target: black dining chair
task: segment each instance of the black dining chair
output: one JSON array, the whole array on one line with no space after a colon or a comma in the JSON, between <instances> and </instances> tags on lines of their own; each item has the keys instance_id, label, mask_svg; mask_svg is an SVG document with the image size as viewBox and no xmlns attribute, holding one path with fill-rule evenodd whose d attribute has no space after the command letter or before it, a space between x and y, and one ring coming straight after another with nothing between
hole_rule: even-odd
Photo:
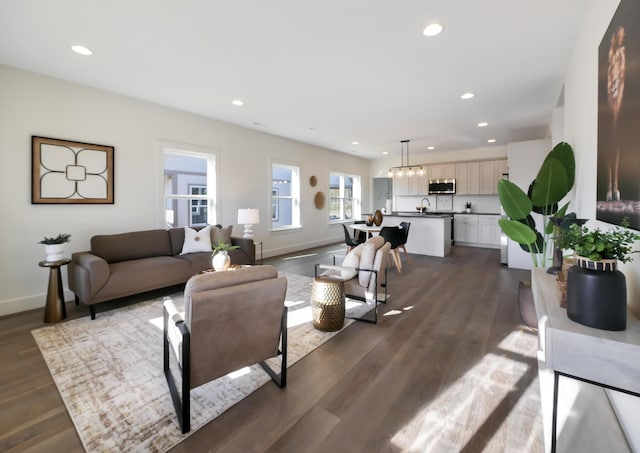
<instances>
[{"instance_id":1,"label":"black dining chair","mask_svg":"<svg viewBox=\"0 0 640 453\"><path fill-rule=\"evenodd\" d=\"M402 237L402 234L398 226L389 227L391 226L387 226L381 228L379 235L383 237L385 241L390 243L391 247L389 253L390 253L397 270L400 273L402 270L402 266L398 249L398 247Z\"/></svg>"},{"instance_id":2,"label":"black dining chair","mask_svg":"<svg viewBox=\"0 0 640 453\"><path fill-rule=\"evenodd\" d=\"M404 222L400 222L400 241L397 246L402 249L406 258L407 264L410 264L410 261L408 253L406 249L406 243L408 239L408 236L411 223L403 221Z\"/></svg>"},{"instance_id":3,"label":"black dining chair","mask_svg":"<svg viewBox=\"0 0 640 453\"><path fill-rule=\"evenodd\" d=\"M365 243L368 238L366 232L360 230L356 230L355 235L355 239L361 243ZM357 220L353 222L354 226L356 224L366 224L366 220Z\"/></svg>"},{"instance_id":4,"label":"black dining chair","mask_svg":"<svg viewBox=\"0 0 640 453\"><path fill-rule=\"evenodd\" d=\"M350 232L347 226L343 224L342 225L344 232L345 238L345 242L347 246L347 253L353 248L363 243L352 237Z\"/></svg>"}]
</instances>

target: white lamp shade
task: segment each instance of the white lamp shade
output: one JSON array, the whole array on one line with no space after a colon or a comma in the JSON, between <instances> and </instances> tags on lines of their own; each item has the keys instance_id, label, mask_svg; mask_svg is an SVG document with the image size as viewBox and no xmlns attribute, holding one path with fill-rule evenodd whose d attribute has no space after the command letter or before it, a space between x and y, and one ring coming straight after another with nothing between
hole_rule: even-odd
<instances>
[{"instance_id":1,"label":"white lamp shade","mask_svg":"<svg viewBox=\"0 0 640 453\"><path fill-rule=\"evenodd\" d=\"M237 223L239 224L248 225L246 224L254 225L259 223L259 209L253 209L247 208L249 209L238 209L238 214Z\"/></svg>"}]
</instances>

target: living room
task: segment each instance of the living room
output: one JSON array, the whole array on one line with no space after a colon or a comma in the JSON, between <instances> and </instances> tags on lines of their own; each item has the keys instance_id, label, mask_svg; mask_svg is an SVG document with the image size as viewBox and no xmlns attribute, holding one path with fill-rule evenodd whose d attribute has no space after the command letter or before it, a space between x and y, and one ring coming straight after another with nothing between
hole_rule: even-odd
<instances>
[{"instance_id":1,"label":"living room","mask_svg":"<svg viewBox=\"0 0 640 453\"><path fill-rule=\"evenodd\" d=\"M335 171L361 176L363 208L371 206L372 179L400 161L398 156L373 160L276 135L137 99L134 92L129 97L20 69L0 59L0 155L3 161L0 184L6 196L3 204L6 218L1 228L3 240L3 271L0 276L0 316L44 307L48 274L36 264L43 259L43 247L37 243L43 236L66 232L73 236L66 253L88 249L91 235L115 233L162 227L166 221L162 201L162 150L164 146L178 146L217 155L217 187L216 222L234 226L234 235L240 235L243 227L236 224L237 208L254 207L261 209L260 223L254 226L256 238L264 242L264 257L270 257L342 241L340 225L329 224L325 210L314 208L313 198L318 189L327 189L329 173ZM597 48L619 2L615 0L593 1L585 2L577 34L564 74L564 104L549 114L549 135L536 137L544 144L567 140L576 152L576 184L571 208L582 217L595 219L596 198L592 188L596 179L597 135ZM31 205L31 157L30 140L33 135L115 146L115 203L110 205ZM302 182L317 175L318 187L301 184L301 228L272 232L268 223L270 169L273 162L300 165ZM415 152L411 156L412 162L429 162L465 160L476 154L483 159L509 156L523 145L503 143L493 146L436 153ZM636 313L640 312L640 264L636 262L623 267L628 280L629 304ZM389 151L397 153L401 136ZM527 161L531 156L520 156L520 161ZM605 228L607 224L591 221Z\"/></svg>"}]
</instances>

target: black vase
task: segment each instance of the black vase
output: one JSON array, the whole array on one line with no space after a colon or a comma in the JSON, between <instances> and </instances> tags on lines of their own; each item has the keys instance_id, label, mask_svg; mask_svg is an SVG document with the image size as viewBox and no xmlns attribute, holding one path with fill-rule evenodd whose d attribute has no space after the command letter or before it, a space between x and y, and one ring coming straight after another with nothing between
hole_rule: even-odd
<instances>
[{"instance_id":1,"label":"black vase","mask_svg":"<svg viewBox=\"0 0 640 453\"><path fill-rule=\"evenodd\" d=\"M623 273L617 270L603 271L588 269L573 265L568 271L567 280L567 314L570 319L583 325L604 330L619 331L626 329L627 309L626 279Z\"/></svg>"}]
</instances>

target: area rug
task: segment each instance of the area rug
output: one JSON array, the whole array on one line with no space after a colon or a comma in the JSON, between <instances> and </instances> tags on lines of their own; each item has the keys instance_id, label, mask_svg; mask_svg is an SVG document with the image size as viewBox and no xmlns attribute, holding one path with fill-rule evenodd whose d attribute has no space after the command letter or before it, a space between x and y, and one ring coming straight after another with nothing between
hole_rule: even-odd
<instances>
[{"instance_id":1,"label":"area rug","mask_svg":"<svg viewBox=\"0 0 640 453\"><path fill-rule=\"evenodd\" d=\"M133 451L160 452L166 451L270 380L267 374L257 365L230 374L193 390L191 394L191 432L185 436L181 434L162 368L162 302L170 297L179 308L183 306L182 293L158 299L143 302L101 313L92 321L88 317L41 328L32 332L68 410L85 449L90 452L116 451L123 452ZM288 364L291 365L328 340L338 332L326 333L313 329L309 304L311 279L307 277L280 273L288 278L287 303L289 307L288 342ZM274 368L279 366L279 359L272 359Z\"/></svg>"}]
</instances>

